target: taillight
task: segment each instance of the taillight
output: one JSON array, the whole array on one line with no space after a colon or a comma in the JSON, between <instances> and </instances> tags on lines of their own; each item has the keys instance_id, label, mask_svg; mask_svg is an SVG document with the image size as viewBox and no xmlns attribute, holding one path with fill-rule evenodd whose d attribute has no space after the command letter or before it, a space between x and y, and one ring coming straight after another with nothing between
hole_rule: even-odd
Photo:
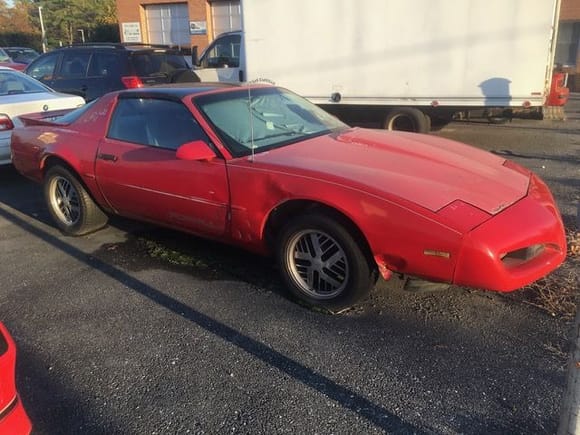
<instances>
[{"instance_id":1,"label":"taillight","mask_svg":"<svg viewBox=\"0 0 580 435\"><path fill-rule=\"evenodd\" d=\"M121 77L122 82L127 89L138 88L144 87L143 86L143 84L141 80L138 76L124 76L126 77Z\"/></svg>"},{"instance_id":2,"label":"taillight","mask_svg":"<svg viewBox=\"0 0 580 435\"><path fill-rule=\"evenodd\" d=\"M4 131L11 130L15 127L12 121L9 116L4 114L0 114L0 131Z\"/></svg>"}]
</instances>

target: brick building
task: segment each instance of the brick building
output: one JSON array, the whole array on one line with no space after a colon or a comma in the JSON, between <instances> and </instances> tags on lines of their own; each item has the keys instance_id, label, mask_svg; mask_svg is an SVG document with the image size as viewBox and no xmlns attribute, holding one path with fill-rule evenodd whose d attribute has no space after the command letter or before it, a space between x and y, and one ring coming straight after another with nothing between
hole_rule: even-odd
<instances>
[{"instance_id":1,"label":"brick building","mask_svg":"<svg viewBox=\"0 0 580 435\"><path fill-rule=\"evenodd\" d=\"M188 48L193 45L197 45L201 49L205 48L214 37L223 32L233 30L239 30L241 26L239 0L189 0L185 1L171 0L117 0L117 8L122 42L139 42L144 43L177 45Z\"/></svg>"},{"instance_id":2,"label":"brick building","mask_svg":"<svg viewBox=\"0 0 580 435\"><path fill-rule=\"evenodd\" d=\"M568 84L572 91L580 92L580 0L562 0L561 6L559 28L555 62L563 67L570 75Z\"/></svg>"}]
</instances>

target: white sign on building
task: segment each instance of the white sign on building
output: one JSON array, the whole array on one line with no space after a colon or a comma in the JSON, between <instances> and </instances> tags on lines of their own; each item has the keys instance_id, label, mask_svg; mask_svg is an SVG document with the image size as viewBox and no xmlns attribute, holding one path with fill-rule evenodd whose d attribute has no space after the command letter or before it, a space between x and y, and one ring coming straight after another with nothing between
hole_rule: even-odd
<instances>
[{"instance_id":1,"label":"white sign on building","mask_svg":"<svg viewBox=\"0 0 580 435\"><path fill-rule=\"evenodd\" d=\"M139 22L127 22L122 24L123 42L130 43L141 43L142 41L141 30Z\"/></svg>"}]
</instances>

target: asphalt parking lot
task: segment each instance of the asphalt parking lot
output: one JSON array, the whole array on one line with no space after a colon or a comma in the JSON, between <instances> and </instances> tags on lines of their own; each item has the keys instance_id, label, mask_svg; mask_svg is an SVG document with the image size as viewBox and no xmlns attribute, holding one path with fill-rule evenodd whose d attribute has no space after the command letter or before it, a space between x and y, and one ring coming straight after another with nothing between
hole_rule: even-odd
<instances>
[{"instance_id":1,"label":"asphalt parking lot","mask_svg":"<svg viewBox=\"0 0 580 435\"><path fill-rule=\"evenodd\" d=\"M64 237L51 223L39 187L18 176L11 167L0 168L0 241L1 259L0 318L8 327L18 345L17 385L37 434L116 433L133 434L154 433L440 433L444 434L555 433L563 390L569 322L530 306L492 293L454 287L443 293L414 294L401 290L397 282L379 284L369 299L346 314L330 315L309 310L288 300L271 262L228 247L162 229L115 218L107 229L81 238ZM435 134L459 140L510 158L536 171L550 185L568 226L576 226L580 187L580 94L569 103L567 121L543 121L520 119L499 126L480 122L454 122Z\"/></svg>"}]
</instances>

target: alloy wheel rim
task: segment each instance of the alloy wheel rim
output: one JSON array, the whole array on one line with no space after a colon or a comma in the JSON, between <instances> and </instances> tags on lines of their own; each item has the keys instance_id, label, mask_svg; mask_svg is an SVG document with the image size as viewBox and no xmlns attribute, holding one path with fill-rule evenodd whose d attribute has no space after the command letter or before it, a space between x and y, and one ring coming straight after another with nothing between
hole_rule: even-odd
<instances>
[{"instance_id":1,"label":"alloy wheel rim","mask_svg":"<svg viewBox=\"0 0 580 435\"><path fill-rule=\"evenodd\" d=\"M68 226L72 226L78 222L80 218L80 204L78 192L70 181L63 177L58 176L54 178L51 187L51 193L50 198L52 207L59 219Z\"/></svg>"},{"instance_id":2,"label":"alloy wheel rim","mask_svg":"<svg viewBox=\"0 0 580 435\"><path fill-rule=\"evenodd\" d=\"M349 265L347 257L339 243L326 233L315 230L304 230L297 233L290 239L286 253L286 259L292 278L302 292L313 298L322 300L334 298L344 291L349 279Z\"/></svg>"}]
</instances>

